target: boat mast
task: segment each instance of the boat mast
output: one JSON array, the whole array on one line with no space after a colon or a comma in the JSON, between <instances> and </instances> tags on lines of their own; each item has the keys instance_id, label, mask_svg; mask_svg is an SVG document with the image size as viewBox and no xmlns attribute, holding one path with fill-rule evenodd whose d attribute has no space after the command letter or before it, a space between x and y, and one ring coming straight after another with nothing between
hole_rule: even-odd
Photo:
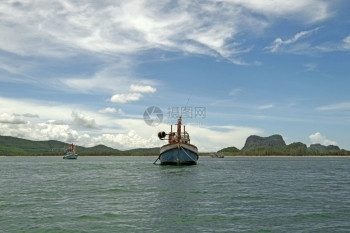
<instances>
[{"instance_id":1,"label":"boat mast","mask_svg":"<svg viewBox=\"0 0 350 233\"><path fill-rule=\"evenodd\" d=\"M181 123L182 125L181 120L182 117L181 116L178 118L177 131L177 138L179 143L181 140Z\"/></svg>"}]
</instances>

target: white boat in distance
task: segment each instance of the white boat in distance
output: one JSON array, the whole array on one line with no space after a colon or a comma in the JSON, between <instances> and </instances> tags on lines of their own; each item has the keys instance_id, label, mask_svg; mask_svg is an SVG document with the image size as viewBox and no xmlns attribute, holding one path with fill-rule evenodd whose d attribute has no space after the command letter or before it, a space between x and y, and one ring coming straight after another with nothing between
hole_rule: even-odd
<instances>
[{"instance_id":1,"label":"white boat in distance","mask_svg":"<svg viewBox=\"0 0 350 233\"><path fill-rule=\"evenodd\" d=\"M63 157L63 159L77 159L78 155L76 152L76 146L72 143L65 151L65 153Z\"/></svg>"}]
</instances>

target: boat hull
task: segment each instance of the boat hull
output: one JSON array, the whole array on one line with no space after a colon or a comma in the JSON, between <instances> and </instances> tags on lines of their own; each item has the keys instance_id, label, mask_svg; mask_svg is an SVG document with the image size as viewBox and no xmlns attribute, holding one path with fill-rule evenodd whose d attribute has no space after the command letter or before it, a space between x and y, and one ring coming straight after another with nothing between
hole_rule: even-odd
<instances>
[{"instance_id":1,"label":"boat hull","mask_svg":"<svg viewBox=\"0 0 350 233\"><path fill-rule=\"evenodd\" d=\"M75 153L68 153L64 155L63 158L64 159L77 159L78 155Z\"/></svg>"},{"instance_id":2,"label":"boat hull","mask_svg":"<svg viewBox=\"0 0 350 233\"><path fill-rule=\"evenodd\" d=\"M161 147L160 152L159 158L161 166L162 165L196 165L198 160L198 150L196 146L189 144L168 144Z\"/></svg>"}]
</instances>

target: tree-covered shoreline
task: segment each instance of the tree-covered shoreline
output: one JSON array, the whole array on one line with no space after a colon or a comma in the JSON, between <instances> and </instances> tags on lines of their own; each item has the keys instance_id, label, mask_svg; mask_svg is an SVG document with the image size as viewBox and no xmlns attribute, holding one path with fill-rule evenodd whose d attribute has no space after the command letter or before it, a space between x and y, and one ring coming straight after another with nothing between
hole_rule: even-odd
<instances>
[{"instance_id":1,"label":"tree-covered shoreline","mask_svg":"<svg viewBox=\"0 0 350 233\"><path fill-rule=\"evenodd\" d=\"M309 147L302 143L298 142L287 145L286 146L283 140L279 135L274 135L266 138L255 136L248 137L245 146L240 150L233 146L222 149L217 152L225 156L350 156L350 151L340 149L336 146L325 146L318 144L314 144ZM42 141L35 141L7 136L0 136L0 156L63 156L65 150L63 149L70 144L54 140ZM138 148L124 151L101 145L91 147L87 147L77 146L77 151L80 156L158 156L160 147L148 148ZM214 152L199 152L199 156L209 156Z\"/></svg>"}]
</instances>

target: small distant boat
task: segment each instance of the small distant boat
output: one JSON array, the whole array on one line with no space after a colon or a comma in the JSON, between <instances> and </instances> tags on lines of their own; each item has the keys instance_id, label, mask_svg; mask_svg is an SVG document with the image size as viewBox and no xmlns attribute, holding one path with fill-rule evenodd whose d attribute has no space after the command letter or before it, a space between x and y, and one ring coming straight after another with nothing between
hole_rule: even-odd
<instances>
[{"instance_id":1,"label":"small distant boat","mask_svg":"<svg viewBox=\"0 0 350 233\"><path fill-rule=\"evenodd\" d=\"M213 158L224 158L224 155L222 154L216 153L212 153L210 156Z\"/></svg>"},{"instance_id":2,"label":"small distant boat","mask_svg":"<svg viewBox=\"0 0 350 233\"><path fill-rule=\"evenodd\" d=\"M63 157L63 159L77 159L78 155L76 152L76 146L72 143L67 149L66 147L65 153Z\"/></svg>"},{"instance_id":3,"label":"small distant boat","mask_svg":"<svg viewBox=\"0 0 350 233\"><path fill-rule=\"evenodd\" d=\"M158 133L159 139L164 140L168 140L168 144L164 145L160 148L160 153L158 159L153 163L156 163L159 159L161 165L196 165L198 160L198 148L194 145L190 144L190 139L189 135L185 130L185 125L182 133L182 117L180 116L177 123L177 131L175 132L172 131L172 124L171 127L171 131L167 135L164 131Z\"/></svg>"}]
</instances>

